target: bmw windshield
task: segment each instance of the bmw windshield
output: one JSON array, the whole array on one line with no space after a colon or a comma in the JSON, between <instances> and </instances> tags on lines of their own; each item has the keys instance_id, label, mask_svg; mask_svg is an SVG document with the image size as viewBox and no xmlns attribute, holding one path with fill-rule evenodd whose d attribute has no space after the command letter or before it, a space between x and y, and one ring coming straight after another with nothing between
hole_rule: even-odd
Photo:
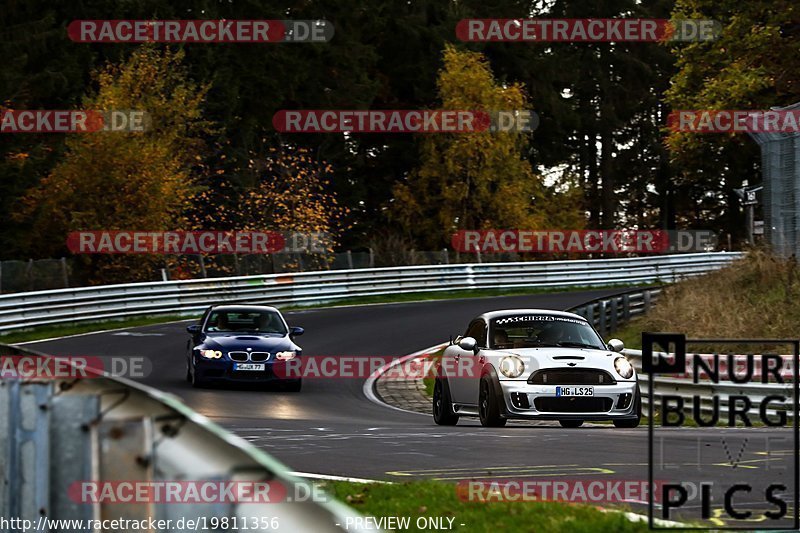
<instances>
[{"instance_id":1,"label":"bmw windshield","mask_svg":"<svg viewBox=\"0 0 800 533\"><path fill-rule=\"evenodd\" d=\"M235 310L213 310L206 323L205 332L210 333L250 333L284 335L288 333L285 325L279 314L273 311Z\"/></svg>"}]
</instances>

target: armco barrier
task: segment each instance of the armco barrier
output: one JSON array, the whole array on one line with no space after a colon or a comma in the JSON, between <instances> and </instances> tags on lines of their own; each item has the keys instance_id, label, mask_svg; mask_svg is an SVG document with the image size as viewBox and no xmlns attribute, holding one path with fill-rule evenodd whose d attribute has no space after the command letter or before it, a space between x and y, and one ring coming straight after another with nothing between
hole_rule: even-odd
<instances>
[{"instance_id":1,"label":"armco barrier","mask_svg":"<svg viewBox=\"0 0 800 533\"><path fill-rule=\"evenodd\" d=\"M725 381L716 384L705 381L695 384L690 377L658 376L654 381L657 394L668 394L690 399L697 394L700 401L701 411L706 413L711 411L713 398L719 397L719 413L722 418L728 415L728 395L746 395L751 399L753 406L748 414L757 417L761 400L770 395L781 395L788 398L793 397L793 386L790 381L784 384L770 383L751 383L741 384ZM663 289L657 287L637 289L611 296L598 298L569 310L587 318L601 334L606 338L631 319L648 311L651 305L655 302ZM624 349L623 353L632 361L637 371L641 372L641 350ZM647 406L648 376L639 373L639 380L642 393L643 405ZM767 414L772 417L775 413L774 409L767 409ZM790 417L794 414L790 410L785 413ZM786 363L791 366L791 358ZM685 404L689 409L692 404Z\"/></svg>"},{"instance_id":2,"label":"armco barrier","mask_svg":"<svg viewBox=\"0 0 800 533\"><path fill-rule=\"evenodd\" d=\"M178 519L205 519L206 530L233 530L233 519L248 518L247 529L253 529L253 518L273 520L267 528L278 531L341 531L346 517L359 515L341 503L329 499L307 482L292 476L287 468L239 437L227 432L186 406L175 397L128 380L105 377L47 380L0 378L0 517L32 520L75 520L124 518L134 520L173 520L172 526L158 531L182 531L195 529L175 525ZM146 482L173 481L270 481L285 489L287 498L275 503L82 503L70 489L73 483L85 481L105 482L114 480ZM50 357L14 347L0 345L1 356L28 354L34 357ZM89 531L86 527L36 527L27 529L41 531ZM228 519L228 527L212 527L212 519ZM148 527L139 531L155 531Z\"/></svg>"},{"instance_id":3,"label":"armco barrier","mask_svg":"<svg viewBox=\"0 0 800 533\"><path fill-rule=\"evenodd\" d=\"M315 272L114 285L0 295L0 333L37 326L94 321L161 314L196 314L210 304L220 302L260 303L278 305L302 305L331 302L351 297L473 289L575 287L662 282L669 282L719 269L742 255L722 252L613 259L422 266Z\"/></svg>"},{"instance_id":4,"label":"armco barrier","mask_svg":"<svg viewBox=\"0 0 800 533\"><path fill-rule=\"evenodd\" d=\"M728 397L732 395L741 395L749 397L752 402L752 406L748 413L754 419L758 418L761 401L767 396L776 395L790 399L794 398L793 383L791 379L786 379L785 383L762 383L756 380L741 384L728 381L722 381L715 383L701 379L698 383L694 383L691 377L658 376L654 378L655 393L659 395L666 394L680 396L686 399L691 399L696 395L700 401L700 410L704 413L710 412L713 408L713 398L717 396L719 404L719 413L722 420L728 415L729 404ZM642 366L641 362L642 354L641 350L626 349L622 352L631 360L637 370L642 394L643 406L647 406L648 396L648 375L640 373ZM766 409L766 414L773 417L777 411L773 409ZM792 367L791 357L786 357L787 369ZM791 418L794 412L790 409L785 411L787 417ZM686 403L685 407L687 411L692 408L692 403ZM686 353L688 358L694 355Z\"/></svg>"},{"instance_id":5,"label":"armco barrier","mask_svg":"<svg viewBox=\"0 0 800 533\"><path fill-rule=\"evenodd\" d=\"M573 308L569 311L580 315L590 321L601 335L606 336L632 319L649 311L652 304L656 301L662 290L660 287L652 288L637 289L612 296L599 298Z\"/></svg>"}]
</instances>

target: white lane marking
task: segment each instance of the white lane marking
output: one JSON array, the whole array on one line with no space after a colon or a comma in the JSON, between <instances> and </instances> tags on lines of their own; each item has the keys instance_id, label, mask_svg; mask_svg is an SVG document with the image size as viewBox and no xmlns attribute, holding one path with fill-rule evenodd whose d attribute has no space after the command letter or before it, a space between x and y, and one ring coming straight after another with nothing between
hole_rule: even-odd
<instances>
[{"instance_id":1,"label":"white lane marking","mask_svg":"<svg viewBox=\"0 0 800 533\"><path fill-rule=\"evenodd\" d=\"M111 333L111 335L116 336L126 336L141 337L160 336L164 336L164 333L156 333L154 332L152 333L142 332L122 331L120 332Z\"/></svg>"},{"instance_id":2,"label":"white lane marking","mask_svg":"<svg viewBox=\"0 0 800 533\"><path fill-rule=\"evenodd\" d=\"M374 391L375 383L377 379L391 368L401 364L406 361L437 350L449 344L445 342L400 358L385 365L372 374L364 383L363 388L363 392L367 399L380 406L396 410L401 412L414 414L429 417L433 415L411 411L387 404L380 399Z\"/></svg>"},{"instance_id":3,"label":"white lane marking","mask_svg":"<svg viewBox=\"0 0 800 533\"><path fill-rule=\"evenodd\" d=\"M336 481L345 481L357 483L369 483L392 484L392 482L379 480L368 479L362 478L346 477L313 473L295 472L289 472L289 474L299 477L311 479L316 479Z\"/></svg>"},{"instance_id":4,"label":"white lane marking","mask_svg":"<svg viewBox=\"0 0 800 533\"><path fill-rule=\"evenodd\" d=\"M153 324L146 326L132 326L88 332L81 333L49 338L26 341L14 343L12 346L17 345L23 345L46 342L65 339L115 332L124 331L130 329L154 326L164 325L192 321L196 321L196 319L181 319L183 320L178 320Z\"/></svg>"}]
</instances>

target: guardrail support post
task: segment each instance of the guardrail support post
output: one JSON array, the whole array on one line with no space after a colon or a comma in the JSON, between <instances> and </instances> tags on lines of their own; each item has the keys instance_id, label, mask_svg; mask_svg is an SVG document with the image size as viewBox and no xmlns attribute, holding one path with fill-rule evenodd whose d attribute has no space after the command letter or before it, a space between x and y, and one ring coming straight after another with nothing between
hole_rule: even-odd
<instances>
[{"instance_id":1,"label":"guardrail support post","mask_svg":"<svg viewBox=\"0 0 800 533\"><path fill-rule=\"evenodd\" d=\"M651 306L651 293L649 289L646 289L643 293L644 313L650 312L649 311Z\"/></svg>"},{"instance_id":2,"label":"guardrail support post","mask_svg":"<svg viewBox=\"0 0 800 533\"><path fill-rule=\"evenodd\" d=\"M95 433L90 427L90 423L95 420L100 411L100 397L87 395L59 395L51 398L50 450L50 501L52 518L66 520L83 520L92 519L94 506L72 500L69 493L70 486L76 481L96 479L96 475L93 471L93 450L97 449L93 442Z\"/></svg>"},{"instance_id":3,"label":"guardrail support post","mask_svg":"<svg viewBox=\"0 0 800 533\"><path fill-rule=\"evenodd\" d=\"M63 282L64 288L68 288L69 286L68 270L66 260L65 256L64 258L63 256L60 260L62 270Z\"/></svg>"},{"instance_id":4,"label":"guardrail support post","mask_svg":"<svg viewBox=\"0 0 800 533\"><path fill-rule=\"evenodd\" d=\"M626 294L622 296L623 310L623 320L625 323L629 322L631 318L630 301L630 294Z\"/></svg>"},{"instance_id":5,"label":"guardrail support post","mask_svg":"<svg viewBox=\"0 0 800 533\"><path fill-rule=\"evenodd\" d=\"M198 254L198 257L201 270L201 275L203 279L207 278L207 273L204 261L202 254Z\"/></svg>"},{"instance_id":6,"label":"guardrail support post","mask_svg":"<svg viewBox=\"0 0 800 533\"><path fill-rule=\"evenodd\" d=\"M610 316L609 333L617 330L617 326L618 318L618 301L617 297L612 297L610 301Z\"/></svg>"},{"instance_id":7,"label":"guardrail support post","mask_svg":"<svg viewBox=\"0 0 800 533\"><path fill-rule=\"evenodd\" d=\"M604 300L599 303L599 323L598 328L601 334L605 336L608 332L606 327L607 323L606 319L607 301Z\"/></svg>"},{"instance_id":8,"label":"guardrail support post","mask_svg":"<svg viewBox=\"0 0 800 533\"><path fill-rule=\"evenodd\" d=\"M354 268L352 254L351 250L347 250L346 253L348 267L351 271Z\"/></svg>"},{"instance_id":9,"label":"guardrail support post","mask_svg":"<svg viewBox=\"0 0 800 533\"><path fill-rule=\"evenodd\" d=\"M42 515L49 516L50 465L49 454L50 443L49 436L50 413L47 407L48 398L52 393L52 383L31 383L23 384L21 380L13 379L3 383L3 392L0 407L3 411L1 419L7 420L7 432L3 441L5 445L0 453L4 483L2 508L3 516L34 518Z\"/></svg>"}]
</instances>

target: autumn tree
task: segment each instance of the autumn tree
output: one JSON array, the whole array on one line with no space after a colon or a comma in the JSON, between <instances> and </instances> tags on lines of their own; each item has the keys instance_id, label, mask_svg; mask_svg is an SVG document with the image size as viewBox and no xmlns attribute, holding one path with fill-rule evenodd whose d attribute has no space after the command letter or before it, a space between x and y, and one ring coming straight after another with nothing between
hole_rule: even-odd
<instances>
[{"instance_id":1,"label":"autumn tree","mask_svg":"<svg viewBox=\"0 0 800 533\"><path fill-rule=\"evenodd\" d=\"M678 69L666 94L666 101L675 110L733 110L764 109L796 103L800 98L800 79L797 75L800 46L797 3L790 0L778 0L770 2L740 2L732 0L677 0L673 18L696 18L717 20L721 25L719 37L712 41L688 43L674 48ZM679 194L689 203L683 210L690 219L716 222L733 235L743 235L744 223L734 189L741 187L745 179L752 183L759 180L759 152L756 143L745 134L698 134L675 131L668 131L667 144L679 173L676 185Z\"/></svg>"},{"instance_id":2,"label":"autumn tree","mask_svg":"<svg viewBox=\"0 0 800 533\"><path fill-rule=\"evenodd\" d=\"M526 158L528 142L525 132L481 132L425 134L420 143L420 164L405 181L395 186L391 217L417 242L434 249L448 244L453 233L460 229L507 228L580 227L582 220L574 194L547 189ZM444 51L444 65L438 75L437 87L442 109L483 111L512 110L526 110L530 107L522 86L518 84L501 85L496 81L486 60L481 54L457 49L448 44Z\"/></svg>"},{"instance_id":3,"label":"autumn tree","mask_svg":"<svg viewBox=\"0 0 800 533\"><path fill-rule=\"evenodd\" d=\"M143 110L149 115L149 130L141 132L99 132L74 134L66 140L66 154L49 175L25 195L17 217L29 222L31 250L45 257L64 253L67 233L81 230L173 230L185 225L183 214L195 193L196 163L200 158L203 136L210 128L200 115L206 88L189 81L182 65L183 53L146 46L136 49L124 63L107 65L95 74L97 90L83 99L82 108L93 110ZM85 256L80 259L91 274L89 282L151 278L155 257Z\"/></svg>"}]
</instances>

